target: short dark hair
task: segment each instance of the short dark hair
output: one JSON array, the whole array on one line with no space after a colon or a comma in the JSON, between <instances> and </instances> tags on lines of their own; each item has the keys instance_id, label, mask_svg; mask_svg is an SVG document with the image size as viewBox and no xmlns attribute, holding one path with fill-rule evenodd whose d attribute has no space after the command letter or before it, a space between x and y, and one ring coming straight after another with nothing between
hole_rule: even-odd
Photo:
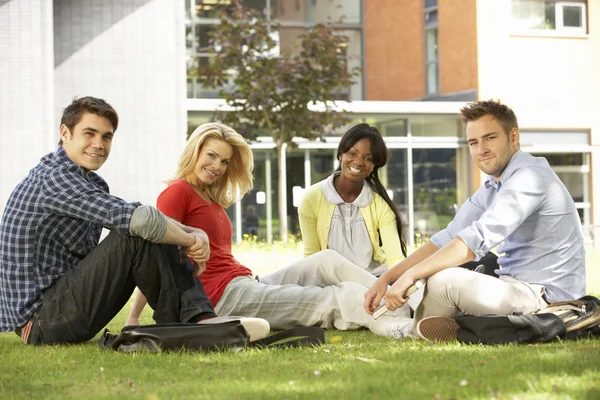
<instances>
[{"instance_id":1,"label":"short dark hair","mask_svg":"<svg viewBox=\"0 0 600 400\"><path fill-rule=\"evenodd\" d=\"M70 105L65 108L62 115L60 123L61 127L63 124L71 131L79 123L84 113L89 113L98 115L108 119L113 127L113 131L116 131L118 126L118 114L111 105L104 100L96 97L87 96L80 98L75 98ZM62 139L59 140L59 145L62 145Z\"/></svg>"},{"instance_id":2,"label":"short dark hair","mask_svg":"<svg viewBox=\"0 0 600 400\"><path fill-rule=\"evenodd\" d=\"M500 123L507 134L511 132L513 128L518 128L517 117L512 109L499 101L490 99L486 101L480 101L468 104L460 110L462 120L464 125L471 121L475 121L486 115L490 115Z\"/></svg>"}]
</instances>

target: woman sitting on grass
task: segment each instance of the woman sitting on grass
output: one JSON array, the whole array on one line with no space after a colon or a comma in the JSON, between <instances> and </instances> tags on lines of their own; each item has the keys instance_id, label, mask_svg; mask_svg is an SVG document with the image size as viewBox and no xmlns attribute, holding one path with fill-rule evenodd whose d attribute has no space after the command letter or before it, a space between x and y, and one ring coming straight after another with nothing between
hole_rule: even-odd
<instances>
[{"instance_id":1,"label":"woman sitting on grass","mask_svg":"<svg viewBox=\"0 0 600 400\"><path fill-rule=\"evenodd\" d=\"M239 134L229 127L221 124L210 123L199 126L190 137L180 159L177 173L169 185L159 196L157 206L164 214L187 225L204 230L209 238L211 253L204 272L200 276L201 282L218 315L237 315L267 319L273 329L286 329L299 326L316 326L346 330L367 327L372 317L363 309L364 294L375 281L374 276L353 264L336 252L328 251L316 253L294 264L294 268L312 270L311 285L266 285L253 279L252 271L239 263L232 254L232 226L224 208L234 203L233 195L235 187L242 196L248 192L252 186L253 155L250 147ZM375 333L386 336L402 337L410 322L406 309L400 309L381 318L371 328ZM127 321L127 325L138 324L139 316L145 304L142 294L138 292Z\"/></svg>"},{"instance_id":2,"label":"woman sitting on grass","mask_svg":"<svg viewBox=\"0 0 600 400\"><path fill-rule=\"evenodd\" d=\"M402 219L378 177L378 170L387 164L389 152L381 135L377 129L366 124L359 124L349 129L342 137L337 152L339 166L335 172L326 179L311 186L300 203L299 216L305 256L309 256L326 249L333 250L364 270L376 276L380 275L406 257L405 229ZM260 281L267 284L304 284L315 271L286 268L269 275L259 277Z\"/></svg>"}]
</instances>

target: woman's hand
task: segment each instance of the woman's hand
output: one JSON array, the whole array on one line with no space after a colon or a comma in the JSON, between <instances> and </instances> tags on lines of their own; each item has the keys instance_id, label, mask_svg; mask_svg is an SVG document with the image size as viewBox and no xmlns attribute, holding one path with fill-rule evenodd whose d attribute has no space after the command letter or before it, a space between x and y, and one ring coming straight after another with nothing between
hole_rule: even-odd
<instances>
[{"instance_id":1,"label":"woman's hand","mask_svg":"<svg viewBox=\"0 0 600 400\"><path fill-rule=\"evenodd\" d=\"M206 271L206 263L195 263L194 261L194 268L192 272L193 275L198 277L203 273Z\"/></svg>"},{"instance_id":2,"label":"woman's hand","mask_svg":"<svg viewBox=\"0 0 600 400\"><path fill-rule=\"evenodd\" d=\"M388 283L380 277L367 291L364 296L365 299L364 306L365 309L368 314L372 314L379 305L383 297L386 293L388 287Z\"/></svg>"}]
</instances>

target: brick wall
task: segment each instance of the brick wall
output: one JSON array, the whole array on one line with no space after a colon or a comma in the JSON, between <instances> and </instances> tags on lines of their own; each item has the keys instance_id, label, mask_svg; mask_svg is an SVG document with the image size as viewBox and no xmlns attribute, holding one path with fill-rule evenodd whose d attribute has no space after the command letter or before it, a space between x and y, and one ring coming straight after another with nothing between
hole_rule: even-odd
<instances>
[{"instance_id":1,"label":"brick wall","mask_svg":"<svg viewBox=\"0 0 600 400\"><path fill-rule=\"evenodd\" d=\"M425 96L424 36L423 17L423 2L412 0L369 0L364 2L365 12L365 66L366 100L409 100Z\"/></svg>"}]
</instances>

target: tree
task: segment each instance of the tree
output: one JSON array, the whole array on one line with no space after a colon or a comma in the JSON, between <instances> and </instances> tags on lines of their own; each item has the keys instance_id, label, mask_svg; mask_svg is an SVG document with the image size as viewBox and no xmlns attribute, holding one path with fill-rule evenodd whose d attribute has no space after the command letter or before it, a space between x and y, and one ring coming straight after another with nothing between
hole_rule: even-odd
<instances>
[{"instance_id":1,"label":"tree","mask_svg":"<svg viewBox=\"0 0 600 400\"><path fill-rule=\"evenodd\" d=\"M336 111L335 97L344 89L349 87L360 72L357 67L349 71L344 53L347 37L337 32L331 24L318 24L308 29L298 37L298 42L293 49L279 49L279 43L274 37L278 28L256 11L244 7L238 0L233 0L231 4L221 5L219 13L221 22L211 34L212 43L208 51L210 55L208 66L198 74L203 77L203 86L219 90L219 94L234 111L219 114L219 119L233 127L250 140L262 135L271 136L276 145L279 175L279 213L281 239L287 241L287 211L284 206L286 189L283 184L285 171L281 168L286 149L294 137L317 139L346 122L347 118L343 112ZM319 106L319 111L311 111L310 104Z\"/></svg>"}]
</instances>

